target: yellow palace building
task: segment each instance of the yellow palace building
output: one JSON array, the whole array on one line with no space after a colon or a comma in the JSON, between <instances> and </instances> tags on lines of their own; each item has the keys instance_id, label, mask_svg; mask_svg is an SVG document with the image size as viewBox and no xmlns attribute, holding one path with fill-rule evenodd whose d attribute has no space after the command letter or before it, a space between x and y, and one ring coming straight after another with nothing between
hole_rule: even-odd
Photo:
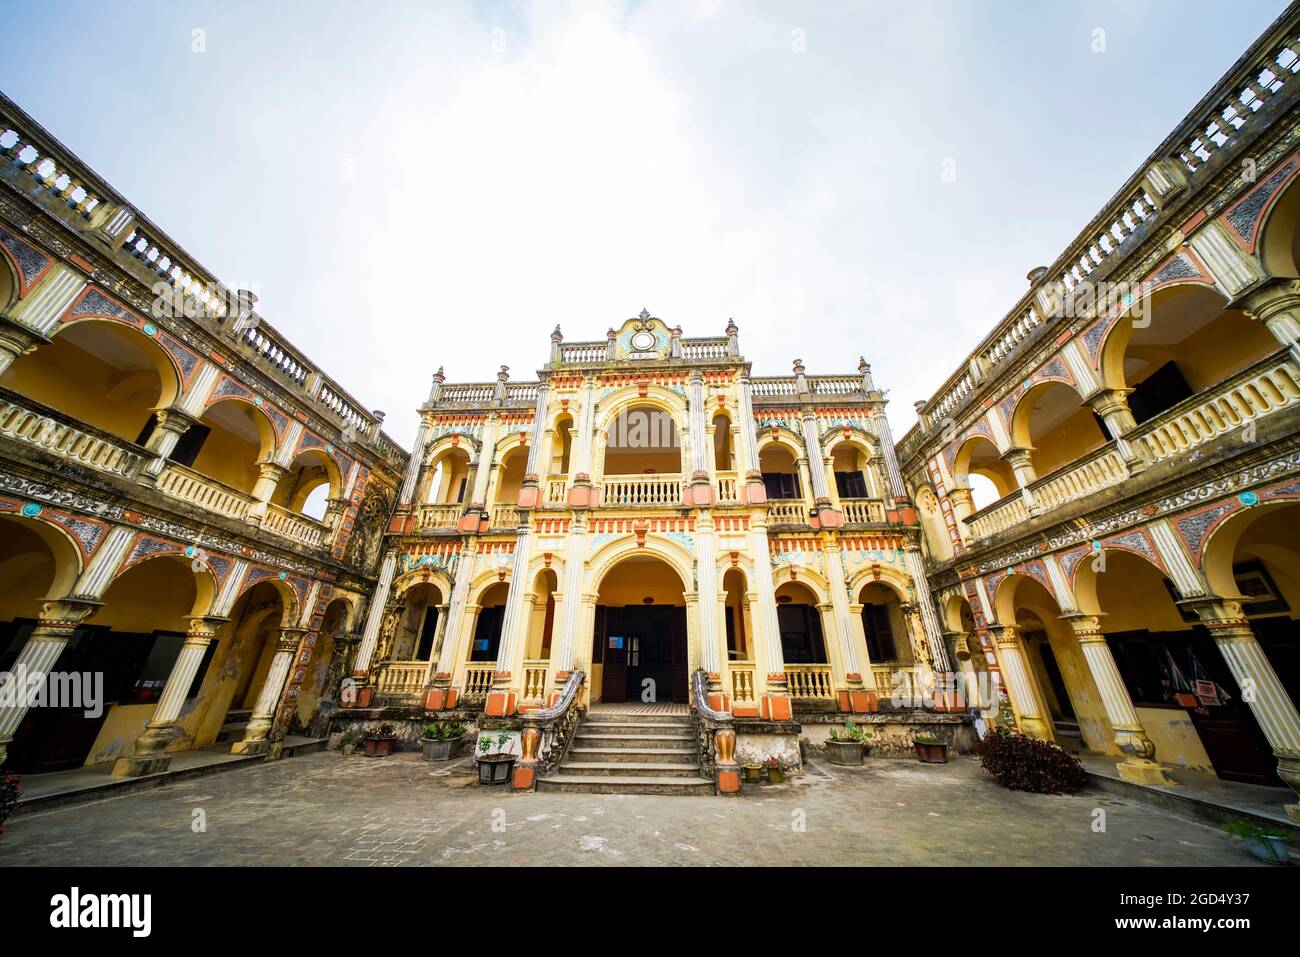
<instances>
[{"instance_id":1,"label":"yellow palace building","mask_svg":"<svg viewBox=\"0 0 1300 957\"><path fill-rule=\"evenodd\" d=\"M799 360L787 376L753 376L732 322L716 337L693 338L644 310L595 341L567 342L556 328L547 361L535 380L515 382L503 366L495 382L453 384L436 374L396 508L354 668L366 704L420 706L433 711L481 708L485 718L508 719L555 707L569 685L575 704L596 714L623 710L686 714L692 704L692 675L699 674L707 704L738 723L740 750L799 762L797 717L877 713L901 680L923 694L933 670L947 671L948 655L922 570L919 529L905 492L879 391L864 360L853 375L808 375Z\"/></svg>"}]
</instances>

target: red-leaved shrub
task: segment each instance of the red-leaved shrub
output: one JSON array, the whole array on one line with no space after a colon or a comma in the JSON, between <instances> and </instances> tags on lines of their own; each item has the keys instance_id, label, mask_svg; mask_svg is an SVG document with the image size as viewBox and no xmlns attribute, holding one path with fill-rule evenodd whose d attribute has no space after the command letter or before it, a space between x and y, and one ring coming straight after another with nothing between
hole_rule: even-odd
<instances>
[{"instance_id":1,"label":"red-leaved shrub","mask_svg":"<svg viewBox=\"0 0 1300 957\"><path fill-rule=\"evenodd\" d=\"M1086 772L1077 759L1054 744L1031 738L999 728L990 728L975 749L984 769L994 776L998 783L1009 789L1052 794L1060 793L1073 794L1087 784Z\"/></svg>"}]
</instances>

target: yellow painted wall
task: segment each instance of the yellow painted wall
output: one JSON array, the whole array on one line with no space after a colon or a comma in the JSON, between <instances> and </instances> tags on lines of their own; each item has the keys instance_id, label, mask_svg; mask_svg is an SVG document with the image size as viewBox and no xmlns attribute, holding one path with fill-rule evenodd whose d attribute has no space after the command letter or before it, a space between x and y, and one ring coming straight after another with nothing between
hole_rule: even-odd
<instances>
[{"instance_id":1,"label":"yellow painted wall","mask_svg":"<svg viewBox=\"0 0 1300 957\"><path fill-rule=\"evenodd\" d=\"M1156 760L1161 763L1190 768L1194 770L1212 770L1211 762L1186 711L1182 709L1137 707L1136 711L1140 721L1156 748Z\"/></svg>"}]
</instances>

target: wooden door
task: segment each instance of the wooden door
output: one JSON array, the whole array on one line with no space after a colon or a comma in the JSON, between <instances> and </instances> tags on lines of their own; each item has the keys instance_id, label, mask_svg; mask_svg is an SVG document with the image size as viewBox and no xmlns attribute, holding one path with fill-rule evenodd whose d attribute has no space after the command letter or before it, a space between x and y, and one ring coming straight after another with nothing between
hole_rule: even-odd
<instances>
[{"instance_id":1,"label":"wooden door","mask_svg":"<svg viewBox=\"0 0 1300 957\"><path fill-rule=\"evenodd\" d=\"M623 608L607 607L605 615L605 629L602 638L602 647L604 662L602 677L600 701L610 703L618 703L626 700L626 670L627 638L625 624L626 617Z\"/></svg>"}]
</instances>

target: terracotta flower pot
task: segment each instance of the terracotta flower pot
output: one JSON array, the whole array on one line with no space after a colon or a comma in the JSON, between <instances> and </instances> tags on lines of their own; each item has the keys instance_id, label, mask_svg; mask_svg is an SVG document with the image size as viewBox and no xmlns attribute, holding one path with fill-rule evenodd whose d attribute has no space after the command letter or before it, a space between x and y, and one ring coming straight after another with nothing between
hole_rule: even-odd
<instances>
[{"instance_id":1,"label":"terracotta flower pot","mask_svg":"<svg viewBox=\"0 0 1300 957\"><path fill-rule=\"evenodd\" d=\"M943 743L934 744L919 742L913 742L919 759L923 763L948 763L948 753L947 744Z\"/></svg>"},{"instance_id":2,"label":"terracotta flower pot","mask_svg":"<svg viewBox=\"0 0 1300 957\"><path fill-rule=\"evenodd\" d=\"M364 753L368 756L387 756L393 752L396 738L365 737L364 742Z\"/></svg>"}]
</instances>

